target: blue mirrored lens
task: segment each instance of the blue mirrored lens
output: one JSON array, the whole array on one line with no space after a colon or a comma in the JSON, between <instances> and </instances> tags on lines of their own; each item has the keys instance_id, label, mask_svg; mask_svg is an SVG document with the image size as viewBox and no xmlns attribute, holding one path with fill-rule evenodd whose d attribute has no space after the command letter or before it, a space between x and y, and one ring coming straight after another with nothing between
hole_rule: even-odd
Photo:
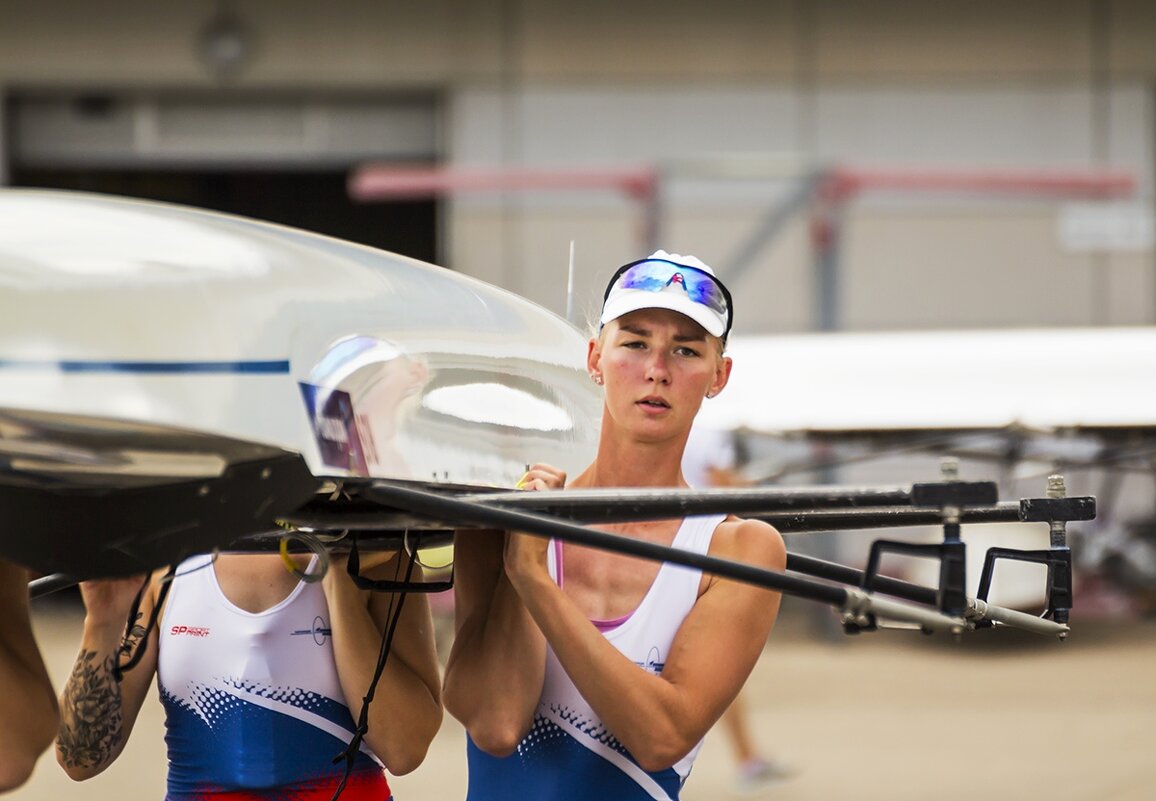
<instances>
[{"instance_id":1,"label":"blue mirrored lens","mask_svg":"<svg viewBox=\"0 0 1156 801\"><path fill-rule=\"evenodd\" d=\"M729 313L725 296L713 276L697 269L661 260L647 260L631 266L619 277L618 284L619 288L659 292L671 287L684 289L690 299L711 309L724 317Z\"/></svg>"}]
</instances>

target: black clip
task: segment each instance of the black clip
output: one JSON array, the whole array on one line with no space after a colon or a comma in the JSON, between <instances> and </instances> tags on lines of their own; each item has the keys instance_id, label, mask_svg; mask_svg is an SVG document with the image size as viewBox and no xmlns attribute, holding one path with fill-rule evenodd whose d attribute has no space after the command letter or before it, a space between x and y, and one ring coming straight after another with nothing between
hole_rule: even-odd
<instances>
[{"instance_id":1,"label":"black clip","mask_svg":"<svg viewBox=\"0 0 1156 801\"><path fill-rule=\"evenodd\" d=\"M977 598L987 601L996 561L1001 558L1046 565L1047 571L1044 617L1063 624L1067 624L1073 603L1071 552L1066 540L1066 522L1071 521L1082 521L1094 519L1096 514L1096 498L1089 496L1067 497L1063 477L1058 475L1048 476L1047 498L1021 499L1019 517L1023 522L1048 522L1050 527L1050 548L1045 550L1025 550L1005 548L988 548L977 592Z\"/></svg>"},{"instance_id":2,"label":"black clip","mask_svg":"<svg viewBox=\"0 0 1156 801\"><path fill-rule=\"evenodd\" d=\"M861 584L862 590L871 591L878 573L879 562L884 551L915 556L937 558L940 562L938 595L940 612L957 618L963 615L967 606L966 585L966 556L965 545L960 536L960 518L963 508L994 505L998 499L998 489L995 481L963 482L954 478L954 467L944 469L950 478L944 482L914 484L912 488L911 497L913 507L932 507L940 510L944 529L944 541L938 544L919 544L876 539L872 544L868 562Z\"/></svg>"}]
</instances>

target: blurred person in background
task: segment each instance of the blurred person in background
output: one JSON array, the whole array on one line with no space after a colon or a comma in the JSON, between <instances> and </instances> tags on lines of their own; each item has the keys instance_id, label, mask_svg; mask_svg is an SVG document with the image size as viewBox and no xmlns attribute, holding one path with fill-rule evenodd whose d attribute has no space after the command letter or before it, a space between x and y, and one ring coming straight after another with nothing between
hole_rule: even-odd
<instances>
[{"instance_id":1,"label":"blurred person in background","mask_svg":"<svg viewBox=\"0 0 1156 801\"><path fill-rule=\"evenodd\" d=\"M468 730L468 800L531 798L540 801L677 799L707 732L732 701L755 664L778 613L781 594L679 565L656 562L515 532L464 531L457 534L456 635L445 673L446 706ZM594 460L568 487L684 487L680 462L691 425L704 399L724 390L732 363L723 353L732 315L730 295L699 259L661 252L619 268L608 285L598 331L588 342L587 369L605 393L598 450ZM781 536L766 523L720 514L669 520L625 522L599 527L619 535L772 569L783 569L786 556ZM524 489L542 491L567 486L566 475L550 465L535 464L518 484Z\"/></svg>"},{"instance_id":2,"label":"blurred person in background","mask_svg":"<svg viewBox=\"0 0 1156 801\"><path fill-rule=\"evenodd\" d=\"M747 704L741 691L719 720L719 725L726 738L736 766L733 784L735 790L743 795L760 793L792 775L793 771L779 760L767 757L756 741L750 725ZM739 471L735 436L733 432L710 428L697 422L691 429L682 461L682 474L688 485L695 488L748 486Z\"/></svg>"},{"instance_id":3,"label":"blurred person in background","mask_svg":"<svg viewBox=\"0 0 1156 801\"><path fill-rule=\"evenodd\" d=\"M127 742L154 674L165 711L169 760L167 801L283 799L329 801L340 786L347 801L386 801L392 796L384 770L400 776L420 765L442 720L440 679L428 603L420 592L406 598L368 717L368 726L359 750L341 761L333 758L351 743L377 661L383 634L400 599L393 594L361 590L348 573L344 559L334 559L321 581L305 580L318 570L314 555L226 553L194 556L181 563L171 579L158 573L150 578L130 631L125 626L143 579L106 579L80 583L86 610L81 649L60 700L61 723L56 746L57 760L71 778L79 781L95 776L116 760ZM386 552L362 559L366 579L398 579L404 555ZM150 612L159 603L163 604L156 629L146 636ZM140 663L122 671L126 661L142 647ZM160 591L165 581L171 584L167 597Z\"/></svg>"},{"instance_id":4,"label":"blurred person in background","mask_svg":"<svg viewBox=\"0 0 1156 801\"><path fill-rule=\"evenodd\" d=\"M58 722L57 704L50 679L35 641L29 616L28 573L24 568L0 559L0 687L5 688L0 695L0 792L6 792L21 786L29 777L39 757L52 741Z\"/></svg>"}]
</instances>

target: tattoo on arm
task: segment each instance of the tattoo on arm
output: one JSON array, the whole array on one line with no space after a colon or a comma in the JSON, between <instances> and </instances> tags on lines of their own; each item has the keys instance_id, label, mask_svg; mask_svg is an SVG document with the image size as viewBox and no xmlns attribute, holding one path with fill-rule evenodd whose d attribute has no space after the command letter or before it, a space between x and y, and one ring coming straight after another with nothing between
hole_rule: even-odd
<instances>
[{"instance_id":1,"label":"tattoo on arm","mask_svg":"<svg viewBox=\"0 0 1156 801\"><path fill-rule=\"evenodd\" d=\"M97 651L84 650L80 653L65 688L57 741L62 760L66 766L89 768L105 763L123 740L123 723L121 689L114 677L113 669L121 654L130 653L134 646L139 646L145 630L139 625L139 620L131 629L115 653L101 658Z\"/></svg>"},{"instance_id":2,"label":"tattoo on arm","mask_svg":"<svg viewBox=\"0 0 1156 801\"><path fill-rule=\"evenodd\" d=\"M91 768L105 762L120 741L122 722L120 689L113 677L112 670L115 657L110 656L98 661L96 651L83 651L78 658L65 689L60 728L58 734L58 745L63 762L68 766Z\"/></svg>"},{"instance_id":3,"label":"tattoo on arm","mask_svg":"<svg viewBox=\"0 0 1156 801\"><path fill-rule=\"evenodd\" d=\"M118 656L131 657L135 649L140 647L145 635L145 629L140 623L143 614L138 612L131 627L119 646Z\"/></svg>"}]
</instances>

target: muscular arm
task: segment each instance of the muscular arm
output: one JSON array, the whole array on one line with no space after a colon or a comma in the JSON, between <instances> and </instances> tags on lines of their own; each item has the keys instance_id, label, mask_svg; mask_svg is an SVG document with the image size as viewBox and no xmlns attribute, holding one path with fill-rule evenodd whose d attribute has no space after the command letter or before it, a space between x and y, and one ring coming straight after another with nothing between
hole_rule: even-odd
<instances>
[{"instance_id":1,"label":"muscular arm","mask_svg":"<svg viewBox=\"0 0 1156 801\"><path fill-rule=\"evenodd\" d=\"M735 697L754 666L777 615L780 595L751 585L712 578L677 633L661 675L654 675L642 670L613 647L587 620L575 604L550 580L542 564L539 547L520 534L509 550L507 571L534 620L546 636L570 678L610 731L622 742L644 769L652 771L671 767L701 739ZM710 554L780 571L785 566L786 554L782 539L772 527L755 520L720 525Z\"/></svg>"},{"instance_id":2,"label":"muscular arm","mask_svg":"<svg viewBox=\"0 0 1156 801\"><path fill-rule=\"evenodd\" d=\"M23 784L29 776L38 758L51 742L57 720L57 708L52 686L33 636L28 609L28 574L24 569L0 560L0 687L5 688L0 694L0 792L11 790Z\"/></svg>"},{"instance_id":3,"label":"muscular arm","mask_svg":"<svg viewBox=\"0 0 1156 801\"><path fill-rule=\"evenodd\" d=\"M428 599L422 593L411 593L405 599L387 662L369 708L367 743L393 774L402 776L420 765L442 721L441 686ZM355 586L341 562L332 566L323 583L329 607L335 659L340 683L354 721L358 720L378 660L383 634L389 623L391 603L396 605L397 597L386 593L362 591ZM396 561L407 557L395 554L384 564L362 573L373 578L392 578L397 574Z\"/></svg>"},{"instance_id":4,"label":"muscular arm","mask_svg":"<svg viewBox=\"0 0 1156 801\"><path fill-rule=\"evenodd\" d=\"M531 726L544 681L546 641L503 571L504 531L458 531L455 536L455 638L447 662L444 688L447 710L461 721L478 747L499 757L511 753Z\"/></svg>"},{"instance_id":5,"label":"muscular arm","mask_svg":"<svg viewBox=\"0 0 1156 801\"><path fill-rule=\"evenodd\" d=\"M101 580L81 583L81 591L87 608L80 651L59 701L61 716L56 745L57 762L73 780L82 781L101 773L120 755L128 739L156 669L157 657L157 635L153 632L142 660L117 683L113 673L114 665L136 651L154 602L157 577L153 576L135 623L125 638L125 627L132 599L141 583L141 578ZM130 648L122 657L126 645Z\"/></svg>"}]
</instances>

